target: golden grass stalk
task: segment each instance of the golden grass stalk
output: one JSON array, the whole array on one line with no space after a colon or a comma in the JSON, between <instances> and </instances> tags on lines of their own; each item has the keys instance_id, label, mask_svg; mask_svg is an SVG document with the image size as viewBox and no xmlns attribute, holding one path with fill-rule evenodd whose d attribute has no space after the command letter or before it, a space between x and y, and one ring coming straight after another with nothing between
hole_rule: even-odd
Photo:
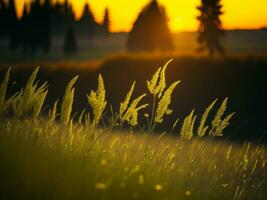
<instances>
[{"instance_id":1,"label":"golden grass stalk","mask_svg":"<svg viewBox=\"0 0 267 200\"><path fill-rule=\"evenodd\" d=\"M229 115L224 118L223 117L227 108L228 98L225 98L217 112L212 122L212 127L209 133L210 136L214 137L219 136L223 136L223 130L229 125L229 121L231 120L235 113L233 113Z\"/></svg>"},{"instance_id":2,"label":"golden grass stalk","mask_svg":"<svg viewBox=\"0 0 267 200\"><path fill-rule=\"evenodd\" d=\"M202 116L199 127L197 132L199 137L203 137L206 133L209 127L210 126L206 126L205 124L209 115L210 112L216 103L217 101L217 99L214 101L207 107Z\"/></svg>"},{"instance_id":3,"label":"golden grass stalk","mask_svg":"<svg viewBox=\"0 0 267 200\"><path fill-rule=\"evenodd\" d=\"M176 87L180 82L181 81L177 81L170 85L170 86L164 93L164 94L161 99L160 99L156 110L155 117L155 122L158 123L162 123L164 119L164 115L170 115L172 112L173 111L168 108L171 102L171 96L173 92Z\"/></svg>"},{"instance_id":4,"label":"golden grass stalk","mask_svg":"<svg viewBox=\"0 0 267 200\"><path fill-rule=\"evenodd\" d=\"M158 95L158 98L160 98L166 86L166 81L165 74L167 66L171 63L173 59L172 59L168 61L163 67L158 69L152 77L150 81L147 81L147 87L150 93L154 96Z\"/></svg>"},{"instance_id":5,"label":"golden grass stalk","mask_svg":"<svg viewBox=\"0 0 267 200\"><path fill-rule=\"evenodd\" d=\"M102 117L102 115L107 103L106 100L106 96L105 98L106 93L104 85L104 82L102 77L100 73L98 79L98 86L97 91L93 91L93 89L90 93L90 95L87 95L89 105L90 105L93 111L94 118L93 120L93 124L94 126L98 125L100 120Z\"/></svg>"},{"instance_id":6,"label":"golden grass stalk","mask_svg":"<svg viewBox=\"0 0 267 200\"><path fill-rule=\"evenodd\" d=\"M122 116L121 118L121 122L125 122L125 121L131 126L136 126L138 123L138 112L142 109L146 108L148 105L149 104L145 104L138 106L139 102L147 95L145 93L134 100L132 102L126 111Z\"/></svg>"},{"instance_id":7,"label":"golden grass stalk","mask_svg":"<svg viewBox=\"0 0 267 200\"><path fill-rule=\"evenodd\" d=\"M135 86L136 82L134 82L131 87L125 98L125 99L121 104L120 102L119 116L122 116L124 114L128 107L133 93Z\"/></svg>"},{"instance_id":8,"label":"golden grass stalk","mask_svg":"<svg viewBox=\"0 0 267 200\"><path fill-rule=\"evenodd\" d=\"M37 74L39 70L38 66L33 72L29 78L24 89L21 90L18 95L15 96L10 103L13 105L13 110L14 114L18 117L25 117L31 115L35 118L40 114L43 105L48 92L48 87L47 82L46 82L39 87L38 86L38 82L35 82Z\"/></svg>"},{"instance_id":9,"label":"golden grass stalk","mask_svg":"<svg viewBox=\"0 0 267 200\"><path fill-rule=\"evenodd\" d=\"M6 107L5 99L6 97L6 93L8 85L9 79L11 68L10 66L6 73L2 82L0 86L0 116L4 114Z\"/></svg>"},{"instance_id":10,"label":"golden grass stalk","mask_svg":"<svg viewBox=\"0 0 267 200\"><path fill-rule=\"evenodd\" d=\"M194 116L194 109L184 120L181 130L180 135L182 139L189 140L193 137L194 123L195 125L196 116Z\"/></svg>"},{"instance_id":11,"label":"golden grass stalk","mask_svg":"<svg viewBox=\"0 0 267 200\"><path fill-rule=\"evenodd\" d=\"M58 99L54 104L53 106L49 112L49 122L54 122L56 118L57 114L57 113Z\"/></svg>"},{"instance_id":12,"label":"golden grass stalk","mask_svg":"<svg viewBox=\"0 0 267 200\"><path fill-rule=\"evenodd\" d=\"M71 116L73 102L75 89L73 87L76 82L78 78L78 76L75 76L69 83L66 88L65 93L61 106L60 120L61 122L62 123L66 125L69 123Z\"/></svg>"}]
</instances>

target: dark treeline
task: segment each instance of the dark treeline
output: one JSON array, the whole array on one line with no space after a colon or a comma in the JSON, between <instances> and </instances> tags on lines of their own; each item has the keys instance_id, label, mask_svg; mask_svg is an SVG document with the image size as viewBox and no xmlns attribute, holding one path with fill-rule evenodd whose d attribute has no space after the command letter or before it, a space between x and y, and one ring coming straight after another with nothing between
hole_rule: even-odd
<instances>
[{"instance_id":1,"label":"dark treeline","mask_svg":"<svg viewBox=\"0 0 267 200\"><path fill-rule=\"evenodd\" d=\"M94 37L98 36L107 37L110 32L110 20L108 8L103 14L103 20L101 24L97 23L88 3L84 7L80 20L75 19L71 4L67 0L62 4L60 3L52 4L51 0L37 0L25 5L22 17L21 19L17 19L14 0L4 1L6 0L0 0L0 37L9 37L9 46L11 50L15 50L19 48L23 49L24 53L32 55L38 50L42 50L45 53L49 53L51 46L51 38L56 38L55 42L64 41L63 50L67 55L74 54L78 50L79 44L76 38L80 40L82 45L88 47L92 47ZM126 47L128 51L133 52L174 51L174 44L171 32L168 26L168 18L164 7L159 4L157 0L151 0L141 11L137 17L128 36ZM220 42L224 34L222 27L222 23L220 18L223 13L221 0L201 0L200 4L197 8L199 12L197 19L199 23L198 37L197 39L200 46L197 51L207 50L212 58L215 53L224 54L225 50Z\"/></svg>"},{"instance_id":2,"label":"dark treeline","mask_svg":"<svg viewBox=\"0 0 267 200\"><path fill-rule=\"evenodd\" d=\"M68 49L68 54L77 50L76 40L76 37L82 37L87 41L87 45L92 45L92 40L96 35L106 36L110 33L109 25L110 27L109 12L108 10L105 11L104 16L103 23L100 24L96 22L93 14L88 3L85 5L83 10L82 17L78 20L75 19L71 4L66 0L64 4L56 3L57 4L52 4L51 0L36 0L28 4L25 4L22 17L18 19L15 8L15 0L10 0L7 2L3 0L0 0L0 38L7 38L9 41L9 47L12 51L22 47L24 53L34 54L37 50L41 50L45 53L50 52L52 37L64 38L65 43L63 47L74 47L74 49ZM65 53L66 49L64 49Z\"/></svg>"}]
</instances>

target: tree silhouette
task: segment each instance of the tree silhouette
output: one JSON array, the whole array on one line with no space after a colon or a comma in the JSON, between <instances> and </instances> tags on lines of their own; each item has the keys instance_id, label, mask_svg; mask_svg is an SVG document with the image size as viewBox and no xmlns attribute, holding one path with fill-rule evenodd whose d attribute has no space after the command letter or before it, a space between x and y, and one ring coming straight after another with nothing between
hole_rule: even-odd
<instances>
[{"instance_id":1,"label":"tree silhouette","mask_svg":"<svg viewBox=\"0 0 267 200\"><path fill-rule=\"evenodd\" d=\"M42 29L40 30L42 31L41 33L42 37L40 43L41 41L41 45L44 52L47 53L50 51L51 45L51 8L51 0L45 0L43 6L42 10L41 25Z\"/></svg>"},{"instance_id":2,"label":"tree silhouette","mask_svg":"<svg viewBox=\"0 0 267 200\"><path fill-rule=\"evenodd\" d=\"M27 4L25 4L24 7L23 14L21 20L21 29L20 33L22 42L23 51L26 55L28 53L31 41L30 34L31 28L30 30L29 21L29 13L27 11Z\"/></svg>"},{"instance_id":3,"label":"tree silhouette","mask_svg":"<svg viewBox=\"0 0 267 200\"><path fill-rule=\"evenodd\" d=\"M8 21L8 29L9 33L13 33L11 32L14 31L14 27L16 26L17 18L15 6L15 0L9 0L8 8L7 11L8 15L6 20Z\"/></svg>"},{"instance_id":4,"label":"tree silhouette","mask_svg":"<svg viewBox=\"0 0 267 200\"><path fill-rule=\"evenodd\" d=\"M76 53L77 51L77 44L76 40L75 33L72 26L69 26L67 30L67 31L64 43L64 53L67 55L72 55Z\"/></svg>"},{"instance_id":5,"label":"tree silhouette","mask_svg":"<svg viewBox=\"0 0 267 200\"><path fill-rule=\"evenodd\" d=\"M22 47L24 53L28 53L32 56L41 49L45 53L49 53L51 46L51 37L60 38L64 38L70 26L74 29L77 30L79 38L86 39L90 45L96 32L108 34L110 24L109 15L109 11L105 9L105 16L102 24L96 23L92 12L91 12L89 4L85 4L82 16L79 21L76 21L71 5L68 0L65 0L63 4L58 1L50 0L33 0L24 4L23 14L21 19L17 19L15 4L15 0L0 0L0 38L5 37L9 43L9 48L12 50Z\"/></svg>"},{"instance_id":6,"label":"tree silhouette","mask_svg":"<svg viewBox=\"0 0 267 200\"><path fill-rule=\"evenodd\" d=\"M72 7L72 5L68 2L70 1L66 0L64 6L64 13L65 17L64 15L65 20L64 22L67 27L68 30L69 26L74 24L75 22L75 18L74 13Z\"/></svg>"},{"instance_id":7,"label":"tree silhouette","mask_svg":"<svg viewBox=\"0 0 267 200\"><path fill-rule=\"evenodd\" d=\"M165 10L161 5L160 7L156 0L152 0L141 12L137 18L134 24L132 29L129 34L127 43L127 47L129 51L137 52L140 51L153 51L158 50L162 51L173 50L174 47L171 34L167 24L168 19L167 18Z\"/></svg>"},{"instance_id":8,"label":"tree silhouette","mask_svg":"<svg viewBox=\"0 0 267 200\"><path fill-rule=\"evenodd\" d=\"M79 35L85 38L86 38L90 45L92 42L92 40L95 33L97 24L96 23L92 12L88 3L86 3L84 7L82 16L79 21L78 23L79 31Z\"/></svg>"},{"instance_id":9,"label":"tree silhouette","mask_svg":"<svg viewBox=\"0 0 267 200\"><path fill-rule=\"evenodd\" d=\"M20 36L18 31L20 27L20 23L17 20L16 12L15 8L15 4L14 0L10 0L9 2L8 9L8 16L6 20L8 21L8 25L7 29L9 33L10 37L9 42L9 46L10 50L14 50L15 49L19 46L20 40Z\"/></svg>"},{"instance_id":10,"label":"tree silhouette","mask_svg":"<svg viewBox=\"0 0 267 200\"><path fill-rule=\"evenodd\" d=\"M206 49L208 49L210 56L213 57L216 51L221 54L223 54L226 52L220 42L220 39L224 36L224 32L222 29L222 23L219 17L223 14L222 9L221 0L201 0L201 5L196 8L200 11L200 15L196 18L200 21L198 40L199 44L201 45L198 51L202 51Z\"/></svg>"},{"instance_id":11,"label":"tree silhouette","mask_svg":"<svg viewBox=\"0 0 267 200\"><path fill-rule=\"evenodd\" d=\"M104 18L102 23L102 27L104 35L108 35L110 32L110 16L108 8L105 9Z\"/></svg>"},{"instance_id":12,"label":"tree silhouette","mask_svg":"<svg viewBox=\"0 0 267 200\"><path fill-rule=\"evenodd\" d=\"M8 20L7 22L8 17L7 6L6 2L4 0L0 0L0 37L3 37L8 35Z\"/></svg>"}]
</instances>

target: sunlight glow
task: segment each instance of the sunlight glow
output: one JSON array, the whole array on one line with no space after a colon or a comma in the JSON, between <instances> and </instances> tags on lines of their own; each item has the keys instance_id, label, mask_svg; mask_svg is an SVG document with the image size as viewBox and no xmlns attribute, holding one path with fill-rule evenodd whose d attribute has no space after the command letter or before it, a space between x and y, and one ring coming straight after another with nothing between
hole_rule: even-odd
<instances>
[{"instance_id":1,"label":"sunlight glow","mask_svg":"<svg viewBox=\"0 0 267 200\"><path fill-rule=\"evenodd\" d=\"M68 0L72 3L77 19L81 14L82 9L85 2L90 2L90 5L97 21L101 22L103 17L104 9L109 8L111 12L112 31L116 32L119 31L128 31L130 30L135 19L140 11L150 0L80 0ZM223 0L224 7L223 9L225 13L222 19L225 28L229 29L240 28L251 28L253 29L267 26L267 11L266 13L267 4L267 0ZM200 4L200 0L188 0L184 1L174 0L159 0L160 3L165 6L170 21L169 22L170 27L173 32L188 31L193 31L197 30L198 23L195 17L199 14L195 7ZM18 13L21 14L24 3L31 0L16 0ZM59 1L64 2L64 0Z\"/></svg>"}]
</instances>

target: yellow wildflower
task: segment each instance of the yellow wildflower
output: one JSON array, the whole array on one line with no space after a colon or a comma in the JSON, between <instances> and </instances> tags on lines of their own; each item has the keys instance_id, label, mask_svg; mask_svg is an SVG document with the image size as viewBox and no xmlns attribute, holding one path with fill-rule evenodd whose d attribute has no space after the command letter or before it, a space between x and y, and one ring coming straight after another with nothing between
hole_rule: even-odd
<instances>
[{"instance_id":1,"label":"yellow wildflower","mask_svg":"<svg viewBox=\"0 0 267 200\"><path fill-rule=\"evenodd\" d=\"M101 190L105 190L107 187L107 185L103 183L99 182L100 183L96 183L95 187L97 188L95 189Z\"/></svg>"},{"instance_id":2,"label":"yellow wildflower","mask_svg":"<svg viewBox=\"0 0 267 200\"><path fill-rule=\"evenodd\" d=\"M154 189L157 191L161 191L163 189L162 185L158 184L154 186L156 187Z\"/></svg>"},{"instance_id":3,"label":"yellow wildflower","mask_svg":"<svg viewBox=\"0 0 267 200\"><path fill-rule=\"evenodd\" d=\"M143 175L139 175L138 179L138 183L141 185L144 184L144 176Z\"/></svg>"},{"instance_id":4,"label":"yellow wildflower","mask_svg":"<svg viewBox=\"0 0 267 200\"><path fill-rule=\"evenodd\" d=\"M185 191L185 195L188 196L192 195L191 194L191 192L192 191L189 190Z\"/></svg>"},{"instance_id":5,"label":"yellow wildflower","mask_svg":"<svg viewBox=\"0 0 267 200\"><path fill-rule=\"evenodd\" d=\"M107 161L105 160L101 160L101 164L102 166L106 166L107 165Z\"/></svg>"}]
</instances>

